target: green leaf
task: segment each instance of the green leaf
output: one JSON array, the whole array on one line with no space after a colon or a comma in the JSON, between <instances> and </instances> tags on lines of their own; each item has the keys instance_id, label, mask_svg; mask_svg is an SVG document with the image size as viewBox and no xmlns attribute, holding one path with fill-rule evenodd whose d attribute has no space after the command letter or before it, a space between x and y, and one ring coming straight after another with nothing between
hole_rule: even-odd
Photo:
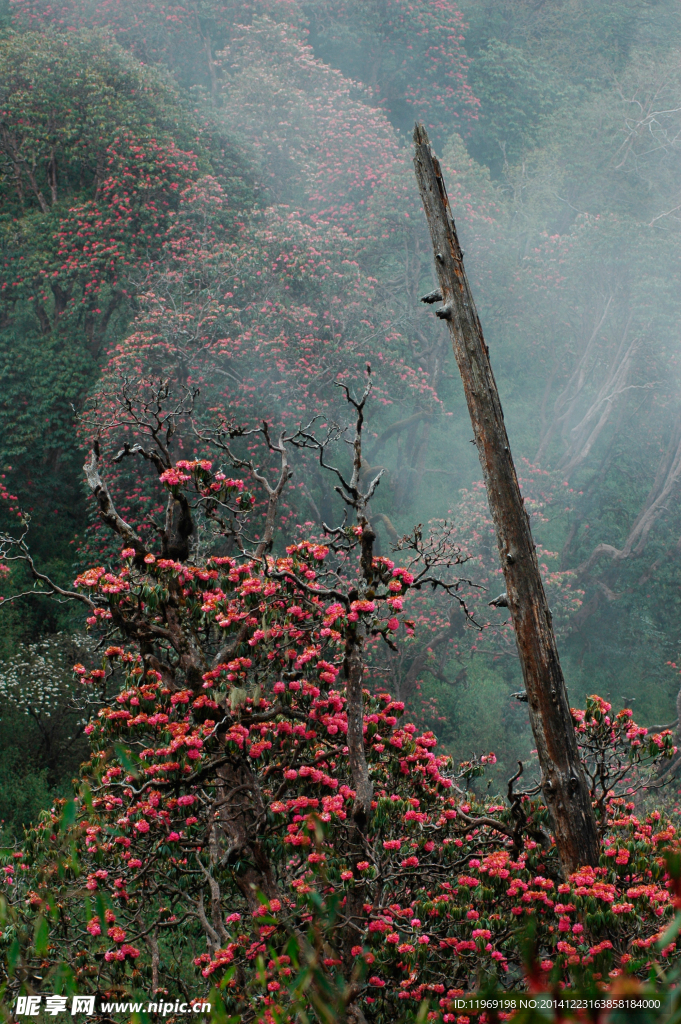
<instances>
[{"instance_id":1,"label":"green leaf","mask_svg":"<svg viewBox=\"0 0 681 1024\"><path fill-rule=\"evenodd\" d=\"M681 930L681 913L677 912L674 919L664 933L657 943L657 947L661 949L668 945L675 940Z\"/></svg>"},{"instance_id":2,"label":"green leaf","mask_svg":"<svg viewBox=\"0 0 681 1024\"><path fill-rule=\"evenodd\" d=\"M80 793L81 793L81 797L84 804L90 813L94 813L91 790L87 782L83 782Z\"/></svg>"},{"instance_id":3,"label":"green leaf","mask_svg":"<svg viewBox=\"0 0 681 1024\"><path fill-rule=\"evenodd\" d=\"M139 778L139 770L131 758L130 753L122 744L114 744L117 758L125 770L136 779Z\"/></svg>"},{"instance_id":4,"label":"green leaf","mask_svg":"<svg viewBox=\"0 0 681 1024\"><path fill-rule=\"evenodd\" d=\"M15 937L10 946L7 955L7 967L8 973L11 977L13 975L19 958L20 950L20 946L18 938Z\"/></svg>"},{"instance_id":5,"label":"green leaf","mask_svg":"<svg viewBox=\"0 0 681 1024\"><path fill-rule=\"evenodd\" d=\"M65 831L75 824L77 811L75 800L72 799L67 801L60 816L59 829Z\"/></svg>"},{"instance_id":6,"label":"green leaf","mask_svg":"<svg viewBox=\"0 0 681 1024\"><path fill-rule=\"evenodd\" d=\"M46 919L41 915L36 923L34 934L34 944L35 951L38 956L44 956L47 952L49 940L49 927Z\"/></svg>"}]
</instances>

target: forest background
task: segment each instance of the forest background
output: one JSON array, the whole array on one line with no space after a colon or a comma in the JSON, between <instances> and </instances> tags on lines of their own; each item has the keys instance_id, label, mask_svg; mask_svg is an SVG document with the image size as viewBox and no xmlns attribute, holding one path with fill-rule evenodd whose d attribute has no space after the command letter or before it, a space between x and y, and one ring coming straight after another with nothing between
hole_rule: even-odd
<instances>
[{"instance_id":1,"label":"forest background","mask_svg":"<svg viewBox=\"0 0 681 1024\"><path fill-rule=\"evenodd\" d=\"M375 683L393 692L458 761L492 748L498 788L533 748L525 706L511 697L523 684L506 611L488 606L504 584L460 383L445 328L418 299L433 287L432 255L411 166L410 129L422 119L442 157L455 216L499 388L553 614L572 705L594 692L634 711L642 725L676 722L678 693L681 434L678 265L681 212L681 16L674 0L436 0L271 0L167 4L124 0L18 0L2 8L0 47L0 404L1 528L15 528L18 508L31 515L31 548L39 568L63 585L108 550L82 482L83 448L122 377L156 373L199 388L201 416L219 408L251 426L266 418L276 428L345 416L334 382L357 383L370 362L376 394L368 411L367 469L386 468L370 510L382 555L416 524L442 531L465 555L467 621L458 602L423 595L413 605L415 631L393 661L375 668ZM65 795L88 748L70 669L90 644L79 610L32 596L0 608L0 817L10 841L58 795ZM287 497L280 548L338 519L340 504L332 483L301 453ZM154 512L150 481L122 462L114 487L124 513Z\"/></svg>"}]
</instances>

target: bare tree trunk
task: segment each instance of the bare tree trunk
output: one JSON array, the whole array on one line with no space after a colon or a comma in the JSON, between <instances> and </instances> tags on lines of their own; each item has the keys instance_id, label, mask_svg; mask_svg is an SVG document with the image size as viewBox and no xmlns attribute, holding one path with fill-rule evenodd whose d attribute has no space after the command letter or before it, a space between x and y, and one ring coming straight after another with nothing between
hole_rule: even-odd
<instances>
[{"instance_id":1,"label":"bare tree trunk","mask_svg":"<svg viewBox=\"0 0 681 1024\"><path fill-rule=\"evenodd\" d=\"M678 417L665 454L658 466L656 476L643 508L631 528L622 548L603 542L596 546L588 559L576 570L581 577L587 574L601 559L606 558L619 562L643 555L650 532L655 523L668 509L668 503L677 490L681 481L681 413Z\"/></svg>"},{"instance_id":2,"label":"bare tree trunk","mask_svg":"<svg viewBox=\"0 0 681 1024\"><path fill-rule=\"evenodd\" d=\"M344 667L347 681L347 720L348 760L354 789L356 794L353 807L353 819L362 832L370 816L373 793L373 786L370 779L364 744L364 712L363 681L364 659L363 655L364 631L362 624L357 624L357 630L349 629L346 638ZM372 529L367 525L366 530Z\"/></svg>"},{"instance_id":3,"label":"bare tree trunk","mask_svg":"<svg viewBox=\"0 0 681 1024\"><path fill-rule=\"evenodd\" d=\"M568 475L586 459L603 428L607 422L619 396L629 389L627 382L633 359L642 341L638 336L625 348L633 315L629 315L621 343L613 364L594 401L581 420L570 432L571 439L559 467Z\"/></svg>"},{"instance_id":4,"label":"bare tree trunk","mask_svg":"<svg viewBox=\"0 0 681 1024\"><path fill-rule=\"evenodd\" d=\"M540 465L558 427L565 424L573 412L579 397L586 383L589 357L599 333L607 317L613 297L612 292L607 300L574 371L568 383L558 396L555 402L553 415L548 430L544 432L542 440L534 461Z\"/></svg>"},{"instance_id":5,"label":"bare tree trunk","mask_svg":"<svg viewBox=\"0 0 681 1024\"><path fill-rule=\"evenodd\" d=\"M462 256L439 163L434 155L424 128L418 124L414 131L416 176L430 230L444 307L436 312L449 323L454 352L464 387L494 523L528 699L530 719L540 763L544 795L553 818L556 842L564 871L569 874L583 864L598 864L599 846L596 822L578 753L577 743L549 610L539 570L528 517L523 504L503 418L503 414L477 312L464 269Z\"/></svg>"},{"instance_id":6,"label":"bare tree trunk","mask_svg":"<svg viewBox=\"0 0 681 1024\"><path fill-rule=\"evenodd\" d=\"M207 33L202 35L209 73L211 86L211 103L212 107L217 107L218 87L218 82L215 63L213 57L211 40L210 35Z\"/></svg>"}]
</instances>

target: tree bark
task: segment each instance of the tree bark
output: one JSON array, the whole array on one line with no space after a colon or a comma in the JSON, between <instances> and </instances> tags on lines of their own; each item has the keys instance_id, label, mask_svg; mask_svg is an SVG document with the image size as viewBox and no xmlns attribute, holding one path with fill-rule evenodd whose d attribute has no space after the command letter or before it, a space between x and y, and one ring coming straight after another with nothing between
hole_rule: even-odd
<instances>
[{"instance_id":1,"label":"tree bark","mask_svg":"<svg viewBox=\"0 0 681 1024\"><path fill-rule=\"evenodd\" d=\"M346 677L348 758L355 795L353 807L353 819L361 831L365 830L370 815L373 790L366 759L364 736L364 709L363 682L364 660L363 656L364 638L364 626L358 622L355 628L349 627L346 638L344 667Z\"/></svg>"},{"instance_id":2,"label":"tree bark","mask_svg":"<svg viewBox=\"0 0 681 1024\"><path fill-rule=\"evenodd\" d=\"M417 125L414 132L416 176L433 244L443 306L436 314L449 323L455 357L461 374L495 528L528 699L529 714L541 769L544 796L553 818L556 842L564 872L568 874L585 864L598 864L599 844L596 823L580 760L550 613L540 574L528 518L519 487L489 356L463 264L463 260L441 170L422 125Z\"/></svg>"}]
</instances>

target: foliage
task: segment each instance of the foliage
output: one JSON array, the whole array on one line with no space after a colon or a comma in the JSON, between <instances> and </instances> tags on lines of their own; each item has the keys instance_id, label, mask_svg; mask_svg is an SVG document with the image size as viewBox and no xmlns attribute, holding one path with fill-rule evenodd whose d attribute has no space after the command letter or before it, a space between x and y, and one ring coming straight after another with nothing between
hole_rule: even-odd
<instances>
[{"instance_id":1,"label":"foliage","mask_svg":"<svg viewBox=\"0 0 681 1024\"><path fill-rule=\"evenodd\" d=\"M74 658L92 655L93 649L92 639L88 636L57 634L38 642L20 645L16 653L5 661L0 672L0 692L4 704L0 720L9 723L21 715L31 720L23 725L33 726L40 742L31 745L33 759L47 770L49 782L53 784L64 776L63 760L70 761L72 773L76 773L87 749L82 741L83 709L79 706L74 685L72 669Z\"/></svg>"},{"instance_id":2,"label":"foliage","mask_svg":"<svg viewBox=\"0 0 681 1024\"><path fill-rule=\"evenodd\" d=\"M438 141L453 129L466 134L477 115L478 101L467 81L468 60L463 47L464 20L457 5L449 0L439 0L435 3L390 0L386 3L375 2L359 3L355 0L323 0L323 3L302 3L303 9L309 18L311 34L317 52L352 79L367 81L367 69L371 69L369 80L375 99L387 110L395 126L410 130L415 119L423 120Z\"/></svg>"},{"instance_id":3,"label":"foliage","mask_svg":"<svg viewBox=\"0 0 681 1024\"><path fill-rule=\"evenodd\" d=\"M500 40L493 39L477 55L470 72L471 84L480 101L483 113L475 127L470 150L480 162L489 165L498 175L503 165L515 165L525 152L534 148L544 132L551 129L551 116L565 98L557 89L555 79L542 59L538 59Z\"/></svg>"},{"instance_id":4,"label":"foliage","mask_svg":"<svg viewBox=\"0 0 681 1024\"><path fill-rule=\"evenodd\" d=\"M60 551L65 575L69 574L69 541L83 522L78 513L78 461L72 417L97 375L102 349L120 336L136 304L134 278L157 260L181 193L209 164L213 151L221 152L221 173L237 204L247 199L238 159L219 133L185 110L175 90L163 75L144 67L104 35L84 30L61 35L32 32L7 35L0 43L3 92L0 133L2 262L0 272L0 359L2 439L0 461L26 509L42 522L55 513L63 525ZM59 550L46 536L37 551L49 560Z\"/></svg>"},{"instance_id":5,"label":"foliage","mask_svg":"<svg viewBox=\"0 0 681 1024\"><path fill-rule=\"evenodd\" d=\"M649 569L640 574L625 542L664 463L659 452L674 441L676 300L666 285L676 252L677 167L678 18L667 0L651 6L638 0L617 4L565 0L557 6L491 0L446 4L254 3L155 5L76 1L58 6L24 0L15 4L14 48L45 38L45 47L67 46L106 24L129 54L127 66L151 81L152 73L134 60L164 63L194 103L203 96L228 135L237 133L271 200L288 205L293 224L316 227L310 243L374 278L363 357L378 365L390 336L392 355L424 375L432 392L394 395L377 421L377 442L391 429L390 444L380 449L380 462L389 468L390 504L378 508L398 534L415 521L428 521L452 505L452 492L475 482L475 460L465 453L466 427L443 333L417 300L430 286L430 258L400 132L417 109L440 134L450 190L502 392L516 453L545 470L565 472L576 495L569 514L539 531L543 548L556 553L585 599L573 618L564 652L582 697L596 672L606 690L635 696L634 651L645 659L644 677L656 678L650 714L666 716L673 695L660 687L662 665L675 651L669 611L675 600L666 575L677 542L670 502L660 499L647 544ZM17 457L45 426L46 464L61 467L72 442L69 413L96 371L75 343L32 359L35 348L22 342L36 327L34 313L21 309L7 334L7 421ZM211 171L221 182L233 213L244 204L233 199L234 167L223 169L230 149L210 141ZM59 516L73 533L76 491L57 486ZM188 131L165 126L179 150L196 152L202 174L208 169ZM105 348L119 340L129 313L126 299L106 329ZM142 272L125 286L133 308L147 289L163 294ZM305 305L327 313L311 264ZM626 556L588 562L601 543ZM348 278L341 275L323 283L340 298ZM296 510L296 519L319 521L309 501ZM446 104L436 100L432 80L447 90ZM330 219L341 233L324 231L320 219ZM36 474L28 487L34 494L45 475ZM499 678L480 668L490 688ZM84 67L100 59L83 51ZM607 318L589 345L608 302ZM200 287L189 300L201 309ZM322 514L319 494L307 487Z\"/></svg>"},{"instance_id":6,"label":"foliage","mask_svg":"<svg viewBox=\"0 0 681 1024\"><path fill-rule=\"evenodd\" d=\"M270 497L263 479L263 434L247 432L267 418L271 440L317 418L312 434L334 421L333 382L357 385L364 363L372 363L377 400L365 433L361 488L384 472L366 511L375 556L405 566L431 541L460 565L454 593L408 586L401 595L403 628L363 638L365 709L387 737L411 721L402 744L435 730L449 775L463 790L455 764L493 745L498 763L486 766L492 794L520 756L529 770L531 743L524 706L509 697L521 687L507 615L488 603L503 589L466 415L443 327L418 301L432 286L432 264L404 134L418 115L433 129L500 390L558 632L573 704L587 708L584 755L588 767L612 770L625 790L652 779L630 763L629 716L615 718L613 740L592 691L676 730L678 593L680 445L678 347L679 15L673 0L570 0L538 5L530 0L249 2L163 4L117 0L18 0L0 41L2 248L0 331L2 534L21 529L16 508L31 516L32 552L41 571L63 589L93 564L120 578L120 542L82 514L73 406L87 447L99 436L110 494L147 549L157 552L167 523L156 468L133 447L147 442L124 402L156 376L188 400L172 445L172 465L210 459L216 429L241 464L221 467L253 497L247 513L219 489L220 514L236 530L216 548L207 495L191 490L199 507L189 555L168 560L221 573L211 554L246 564L259 541ZM265 815L283 907L272 915L272 957L292 956L290 1013L305 989L320 1008L362 986L366 1014L419 1012L420 1001L393 999L404 973L392 943L362 945L377 961L332 955L347 903L389 880L401 910L434 892L440 838L462 839L465 862L509 852L509 876L530 886L538 875L560 884L549 848L511 850L503 831L464 829L462 817L418 828L396 820L415 780L399 773L396 749L389 744L374 765L391 804L370 853L352 854L353 881L340 879L344 842L355 842L351 796L322 824L309 818L339 788L293 779L290 798L321 802ZM651 938L670 910L626 889L665 885L661 863L645 832L667 800L663 790L651 790L613 820L634 815L640 824L608 825L608 800L597 794L605 840L602 874L571 899L585 932L561 931L560 914L541 901L538 956L558 963L611 940L587 969L602 975L644 952L625 942ZM408 963L423 973L403 988L436 1002L447 994L423 991L435 941L475 942L480 950L438 952L469 987L479 964L508 986L521 978L522 955L510 898L496 879L451 897L451 919L420 916L432 931L391 915ZM134 987L132 959L153 976L156 953L137 936L134 903L149 878L107 850L90 853L69 808L58 834L45 825L32 841L50 879L46 847L76 839L88 872L110 870L99 891L104 901L118 874L134 897L88 911L70 867L59 886L87 941L87 963ZM167 826L147 815L158 846L79 796L78 823L95 815L116 850L131 836L169 872L177 904L158 892L158 971L190 987L184 945L201 956L206 933L196 903L203 868L178 866L196 834L156 785ZM340 522L341 501L319 464L317 448L287 446L294 484L279 495L280 531L250 570L256 580L300 544L327 546L323 524ZM2 809L13 838L64 785L81 753L65 756L82 709L42 719L60 753L46 777L38 730L2 758ZM42 604L32 595L3 607L2 655L21 659L42 633L82 628L71 606ZM245 999L265 997L247 949L259 937L234 863L217 867L200 854L246 922L212 951L234 942L234 992ZM531 827L547 828L537 793L519 805L480 797L480 783L457 802L514 830L523 805ZM110 909L141 956L103 961L85 923ZM256 691L256 661L247 671L246 704L216 701L231 725L277 705L267 687ZM305 871L282 853L289 823L321 857L300 896L290 887ZM144 712L200 733L203 714L161 692ZM309 732L314 702L332 699L313 675L314 657L298 671L320 694L283 691ZM131 563L135 599L177 586L177 576ZM133 753L130 767L105 745L106 764L134 777L151 765L136 761L126 726L98 723ZM131 662L105 660L108 689L101 709L134 710L115 700ZM472 935L464 897L472 902L509 972ZM169 773L186 796L204 793L202 829L218 789ZM3 750L31 717L6 709L0 728ZM381 852L380 842L404 838L418 843L419 868L401 868L411 849ZM380 692L406 704L406 717L386 726ZM262 738L290 761L295 740L273 729ZM266 749L251 767L266 795L273 762ZM13 583L29 592L34 582L26 563L13 563ZM487 917L482 891L499 896L503 925ZM354 790L347 755L336 755L337 782ZM220 729L198 749L208 765L218 758ZM456 789L417 798L428 815ZM360 922L388 917L380 894ZM343 461L344 438L337 434L326 453ZM348 561L340 590L347 597L356 568ZM233 580L221 583L230 600L246 601ZM334 551L309 571L337 570ZM27 951L34 923L29 915L19 927ZM181 908L176 923L161 917L161 906ZM147 747L175 742L153 729ZM298 601L294 583L279 580L287 599ZM634 911L608 916L616 903L634 903ZM678 771L678 759L665 760L665 779ZM594 886L616 886L612 904ZM128 655L149 655L116 637ZM191 593L216 584L191 578ZM423 852L430 827L437 846ZM638 860L650 854L650 879ZM557 940L577 950L558 954Z\"/></svg>"},{"instance_id":7,"label":"foliage","mask_svg":"<svg viewBox=\"0 0 681 1024\"><path fill-rule=\"evenodd\" d=\"M200 388L203 422L225 419L222 409L253 424L265 417L274 421L273 429L291 430L299 421L331 414L335 379L354 381L364 358L371 356L377 333L385 346L376 387L382 409L412 397L434 402L426 375L411 368L397 351L400 335L373 315L374 284L354 263L350 241L342 231L326 224L310 226L285 209L273 208L242 231L236 243L221 234L217 218L227 199L213 179L203 179L180 197L180 216L165 248L166 263L148 282L148 291L140 296L141 311L128 338L115 347L99 388L96 418L82 421L86 436L100 435L103 448L137 441L135 424L118 398L121 377L128 380L132 395L135 381L162 375L172 384ZM332 484L303 450L291 455L300 472L299 489L288 496L287 538L295 538L294 522L313 516L318 526L333 515L335 497ZM136 514L152 497L147 469L125 460L115 469L112 490Z\"/></svg>"},{"instance_id":8,"label":"foliage","mask_svg":"<svg viewBox=\"0 0 681 1024\"><path fill-rule=\"evenodd\" d=\"M95 349L125 291L126 265L152 257L181 183L196 175L196 157L179 149L170 135L178 118L177 101L169 87L115 46L90 32L64 36L18 35L2 42L3 84L2 157L7 239L2 290L10 309L30 303L43 334L82 308L85 319L84 329ZM10 272L9 260L25 265Z\"/></svg>"},{"instance_id":9,"label":"foliage","mask_svg":"<svg viewBox=\"0 0 681 1024\"><path fill-rule=\"evenodd\" d=\"M214 93L215 79L214 52L229 40L234 24L249 23L254 16L269 16L279 20L300 20L295 0L229 0L225 3L214 0L191 0L187 4L138 2L131 0L68 0L57 5L45 0L11 0L15 23L33 29L44 25L61 32L84 28L105 28L115 36L117 42L144 64L164 64L170 68L186 89L198 86Z\"/></svg>"},{"instance_id":10,"label":"foliage","mask_svg":"<svg viewBox=\"0 0 681 1024\"><path fill-rule=\"evenodd\" d=\"M260 546L247 547L254 498L244 474L230 475L205 459L169 461L167 443L176 430L178 413L168 412L162 429L144 427L144 406L137 419L174 522L155 553L115 511L94 459L89 474L106 524L126 545L115 568L90 567L75 582L91 611L90 622L111 627L100 667L74 669L97 712L87 727L93 750L76 802L57 806L27 838L24 850L5 865L17 913L23 903L53 920L49 953L23 950L21 975L34 981L36 967L68 963L79 989L121 995L151 982L152 992L188 983L166 948L192 949L198 978L220 986L227 1010L254 1020L293 1019L301 1004L314 1008L332 990L346 1007L377 1021L400 1010L414 1020L424 998L437 1004L436 1019L452 1020L451 1000L487 979L512 988L522 980L521 921L532 919L538 971L553 980L647 972L673 907L662 851L675 848L675 829L654 811L642 820L624 795L654 784L658 762L676 752L669 730L649 737L625 709L612 719L609 704L594 696L584 712L574 712L604 836L602 865L562 880L538 786L519 794L509 783L509 805L474 796L467 786L496 756L490 754L455 767L450 757L436 754L437 738L402 720L404 704L361 688L366 638L374 635L392 646L412 624L404 619L403 598L431 580L455 593L439 574L454 561L446 549L425 545L405 567L372 553L374 535L363 512L368 496L340 469L333 469L357 524L328 531L327 544L301 542L270 556L272 511L288 479L287 445L302 443L326 453L328 444L303 431L272 448L282 464ZM241 553L191 560L177 547L194 529L179 527L191 505L216 538L235 538ZM211 439L233 467L247 469L223 431ZM351 443L356 467L360 465L364 393ZM298 966L315 966L305 991L294 974ZM661 953L662 962L677 956L674 938Z\"/></svg>"},{"instance_id":11,"label":"foliage","mask_svg":"<svg viewBox=\"0 0 681 1024\"><path fill-rule=\"evenodd\" d=\"M5 661L0 669L0 694L2 698L0 721L0 816L5 843L22 838L24 828L36 821L41 811L49 808L55 798L71 793L73 777L77 777L81 764L88 756L87 740L83 733L84 719L72 673L74 657L93 655L90 637L55 635L38 642L18 645L16 653Z\"/></svg>"}]
</instances>

